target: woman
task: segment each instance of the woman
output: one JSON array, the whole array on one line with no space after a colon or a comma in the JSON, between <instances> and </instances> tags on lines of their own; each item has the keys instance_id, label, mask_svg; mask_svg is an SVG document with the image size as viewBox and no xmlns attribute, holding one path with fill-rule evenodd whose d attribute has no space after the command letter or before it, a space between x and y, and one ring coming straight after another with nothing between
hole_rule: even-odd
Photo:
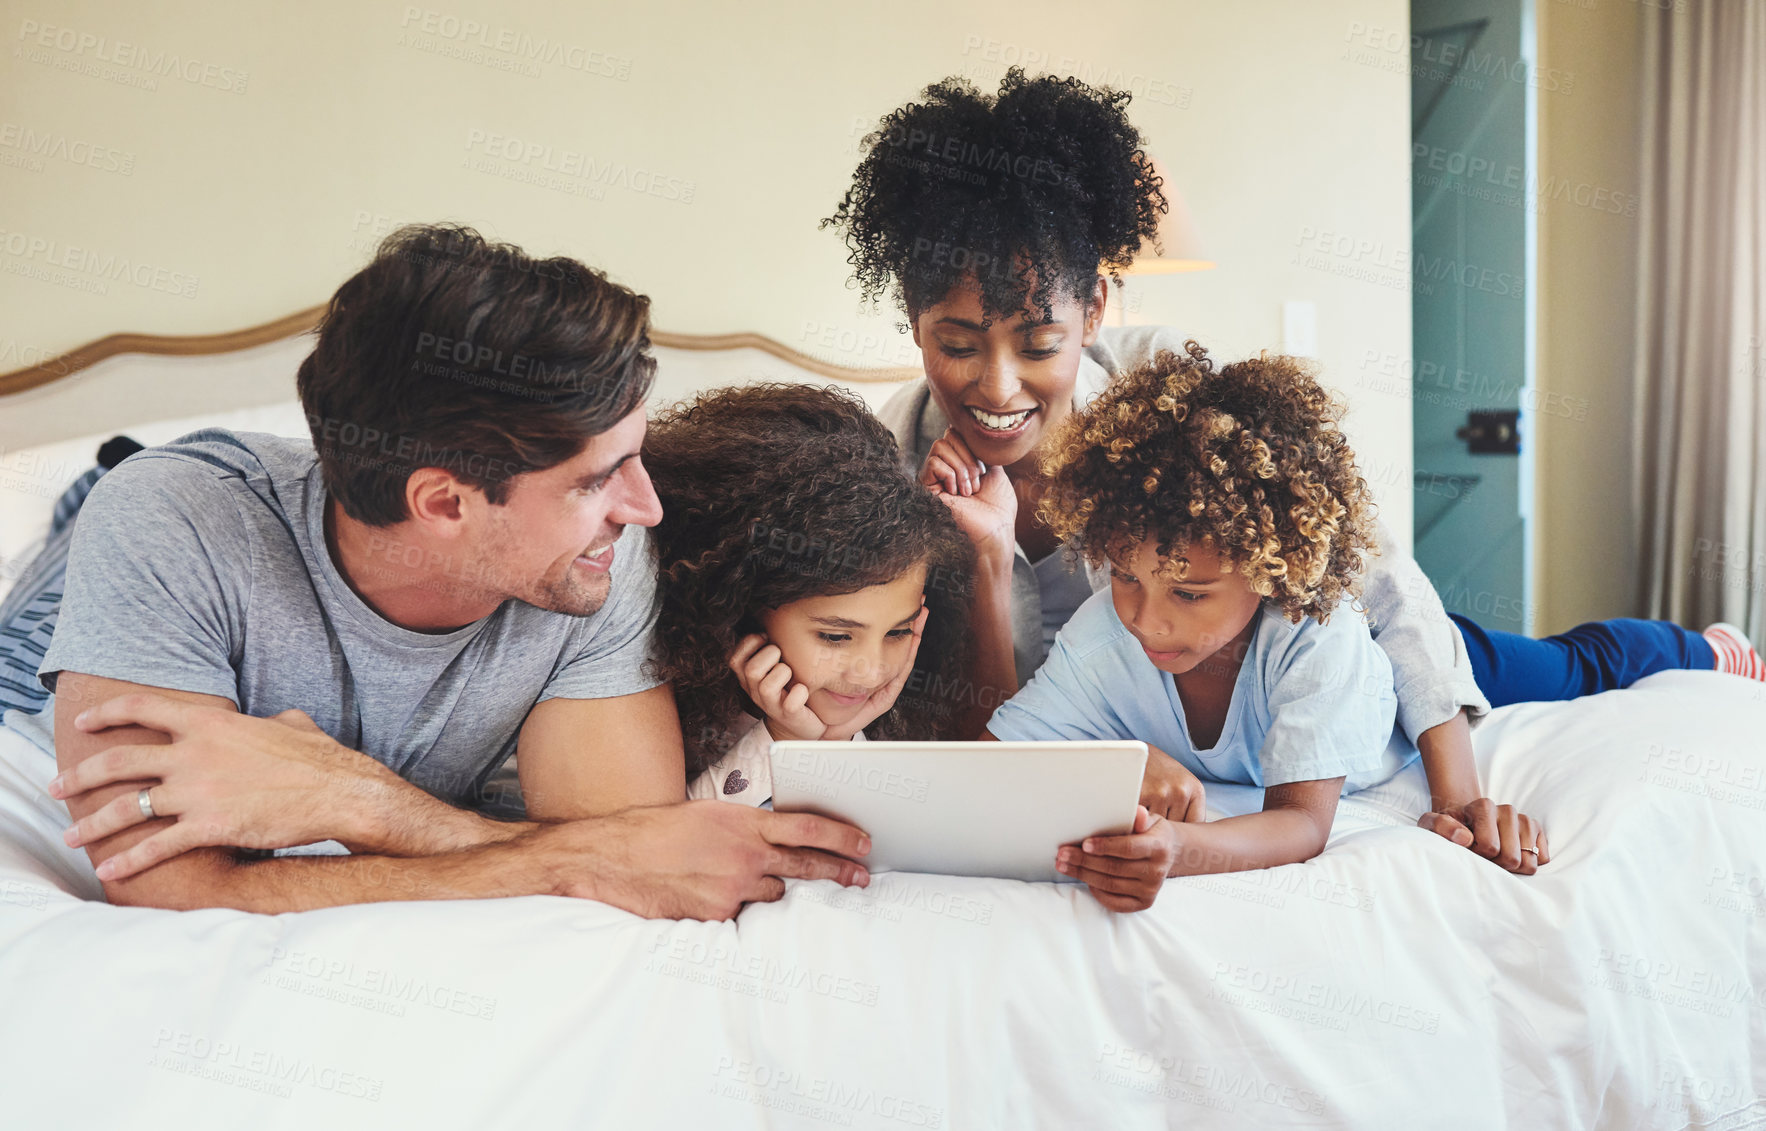
<instances>
[{"instance_id":1,"label":"woman","mask_svg":"<svg viewBox=\"0 0 1766 1131\"><path fill-rule=\"evenodd\" d=\"M1184 334L1158 327L1103 327L1108 285L1098 271L1119 272L1155 234L1166 199L1126 109L1131 96L1052 76L1027 77L1014 67L989 97L959 78L946 79L883 118L838 210L822 223L843 232L856 278L867 299L889 292L906 314L927 375L893 397L880 414L927 483L939 489L978 550L974 604L976 721L1031 677L1066 618L1108 578L1081 566L1038 517L1040 445L1073 409L1089 403L1115 375L1137 368L1162 350L1182 353ZM1525 816L1481 796L1470 760L1469 725L1492 707L1477 677L1494 689L1496 670L1528 672L1526 685L1502 679L1504 699L1558 697L1621 687L1656 669L1749 666L1746 639L1713 625L1711 641L1663 622L1611 621L1543 642L1454 624L1425 575L1381 523L1363 594L1373 633L1394 667L1400 725L1426 760L1461 767L1421 823L1502 862L1515 861ZM1546 697L1537 690L1546 671L1557 677ZM1169 786L1192 800L1196 791L1182 782Z\"/></svg>"}]
</instances>

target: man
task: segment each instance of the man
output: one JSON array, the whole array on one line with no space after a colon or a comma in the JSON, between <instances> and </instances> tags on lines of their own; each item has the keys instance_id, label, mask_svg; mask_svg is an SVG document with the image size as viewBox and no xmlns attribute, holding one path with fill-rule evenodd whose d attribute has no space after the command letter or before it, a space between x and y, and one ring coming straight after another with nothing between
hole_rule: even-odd
<instances>
[{"instance_id":1,"label":"man","mask_svg":"<svg viewBox=\"0 0 1766 1131\"><path fill-rule=\"evenodd\" d=\"M639 458L654 362L648 354L648 301L569 258L536 259L459 227L408 227L387 238L374 261L337 292L297 380L314 443L208 429L127 460L96 485L75 523L61 617L39 675L55 695L36 725L51 726L60 775L50 787L76 818L67 841L87 848L112 903L174 908L225 907L274 912L394 898L451 898L546 893L593 898L649 916L719 918L783 893L782 876L867 884L863 833L837 822L706 802L685 804L682 747L671 692L645 672L656 580L643 529L659 521L660 505ZM464 807L515 752L529 819L500 823ZM352 854L263 857L261 850L337 839Z\"/></svg>"}]
</instances>

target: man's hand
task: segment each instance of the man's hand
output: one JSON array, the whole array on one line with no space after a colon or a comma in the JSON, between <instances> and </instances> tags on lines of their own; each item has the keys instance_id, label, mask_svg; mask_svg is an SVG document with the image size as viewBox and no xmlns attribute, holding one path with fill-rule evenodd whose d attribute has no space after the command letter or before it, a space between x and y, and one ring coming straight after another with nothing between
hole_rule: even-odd
<instances>
[{"instance_id":1,"label":"man's hand","mask_svg":"<svg viewBox=\"0 0 1766 1131\"><path fill-rule=\"evenodd\" d=\"M1181 763L1156 747L1149 745L1149 753L1141 789L1140 803L1153 815L1181 822L1201 822L1206 820L1206 812L1203 783Z\"/></svg>"},{"instance_id":2,"label":"man's hand","mask_svg":"<svg viewBox=\"0 0 1766 1131\"><path fill-rule=\"evenodd\" d=\"M69 801L118 782L158 779L148 794L156 817L176 819L153 835L105 860L96 870L100 881L120 880L198 847L280 848L334 838L356 847L376 838L374 833L340 826L349 798L371 798L405 785L392 770L328 737L301 711L287 711L265 720L142 691L110 699L77 715L73 725L90 735L116 727L143 726L169 735L170 744L111 746L71 767L49 784L50 796ZM146 821L134 791L117 797L75 823L64 835L71 848L91 844Z\"/></svg>"},{"instance_id":3,"label":"man's hand","mask_svg":"<svg viewBox=\"0 0 1766 1131\"><path fill-rule=\"evenodd\" d=\"M695 801L675 805L629 809L611 816L544 827L506 846L517 851L529 837L550 847L553 857L555 894L595 899L649 918L729 919L747 903L779 900L785 892L785 878L831 879L848 886L869 886L869 870L855 861L871 852L870 838L854 826L807 813L782 813L716 801Z\"/></svg>"},{"instance_id":4,"label":"man's hand","mask_svg":"<svg viewBox=\"0 0 1766 1131\"><path fill-rule=\"evenodd\" d=\"M1523 875L1532 875L1551 858L1545 831L1538 821L1508 805L1499 805L1486 796L1463 804L1446 806L1424 814L1418 820L1419 826L1432 831L1491 860L1508 871Z\"/></svg>"},{"instance_id":5,"label":"man's hand","mask_svg":"<svg viewBox=\"0 0 1766 1131\"><path fill-rule=\"evenodd\" d=\"M1085 882L1102 905L1111 911L1126 912L1144 910L1153 904L1177 856L1178 844L1174 824L1139 806L1130 835L1089 837L1079 846L1064 846L1057 853L1057 870Z\"/></svg>"},{"instance_id":6,"label":"man's hand","mask_svg":"<svg viewBox=\"0 0 1766 1131\"><path fill-rule=\"evenodd\" d=\"M932 446L919 478L948 506L960 529L973 544L983 561L1012 562L1016 543L1017 494L1003 467L988 468L976 459L959 433L952 427Z\"/></svg>"}]
</instances>

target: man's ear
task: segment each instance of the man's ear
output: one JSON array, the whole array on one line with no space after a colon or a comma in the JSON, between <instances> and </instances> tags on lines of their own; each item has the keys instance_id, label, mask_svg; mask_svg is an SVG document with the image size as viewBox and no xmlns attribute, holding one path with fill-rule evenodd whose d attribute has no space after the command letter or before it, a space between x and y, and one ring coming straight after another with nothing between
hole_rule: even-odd
<instances>
[{"instance_id":1,"label":"man's ear","mask_svg":"<svg viewBox=\"0 0 1766 1131\"><path fill-rule=\"evenodd\" d=\"M458 533L466 512L465 494L477 490L462 483L448 471L433 466L415 469L408 477L405 488L405 499L409 516L427 530L440 536L451 537Z\"/></svg>"},{"instance_id":2,"label":"man's ear","mask_svg":"<svg viewBox=\"0 0 1766 1131\"><path fill-rule=\"evenodd\" d=\"M1109 279L1103 275L1099 275L1094 285L1091 301L1087 304L1082 335L1082 346L1088 346L1094 343L1102 327L1109 297Z\"/></svg>"}]
</instances>

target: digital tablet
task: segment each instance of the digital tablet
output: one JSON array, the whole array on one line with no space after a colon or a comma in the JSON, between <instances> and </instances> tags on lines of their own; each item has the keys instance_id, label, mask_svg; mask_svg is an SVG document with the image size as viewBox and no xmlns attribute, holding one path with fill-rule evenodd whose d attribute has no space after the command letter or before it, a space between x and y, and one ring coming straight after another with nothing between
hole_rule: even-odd
<instances>
[{"instance_id":1,"label":"digital tablet","mask_svg":"<svg viewBox=\"0 0 1766 1131\"><path fill-rule=\"evenodd\" d=\"M774 742L770 752L774 810L817 813L853 824L870 835L873 850L864 863L872 872L903 871L1047 881L1071 880L1054 869L1057 850L1092 835L1124 834L1132 828L1148 753L1145 743L1112 741L990 742L790 742Z\"/></svg>"}]
</instances>

